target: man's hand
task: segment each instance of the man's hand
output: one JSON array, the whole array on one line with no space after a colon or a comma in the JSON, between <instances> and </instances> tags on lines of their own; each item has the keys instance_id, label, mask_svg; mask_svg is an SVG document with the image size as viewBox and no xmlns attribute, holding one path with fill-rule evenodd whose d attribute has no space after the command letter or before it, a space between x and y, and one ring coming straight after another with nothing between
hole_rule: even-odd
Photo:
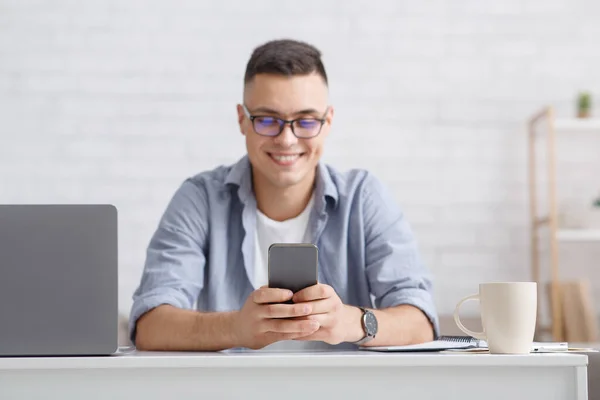
<instances>
[{"instance_id":1,"label":"man's hand","mask_svg":"<svg viewBox=\"0 0 600 400\"><path fill-rule=\"evenodd\" d=\"M307 316L299 319L315 321L319 322L320 328L316 332L307 336L296 338L296 340L307 340L322 341L331 344L338 344L342 342L354 342L360 340L364 335L361 323L361 317L362 313L359 308L344 305L339 297L331 286L323 284L317 284L297 292L292 299L295 305L302 306L308 305L312 308L312 312Z\"/></svg>"},{"instance_id":2,"label":"man's hand","mask_svg":"<svg viewBox=\"0 0 600 400\"><path fill-rule=\"evenodd\" d=\"M235 314L232 331L239 346L254 349L259 349L277 341L296 339L309 335L317 331L320 325L318 320L298 319L309 315L314 312L313 305L309 303L301 304L280 304L291 299L293 294L290 290L263 287L251 293L241 310Z\"/></svg>"}]
</instances>

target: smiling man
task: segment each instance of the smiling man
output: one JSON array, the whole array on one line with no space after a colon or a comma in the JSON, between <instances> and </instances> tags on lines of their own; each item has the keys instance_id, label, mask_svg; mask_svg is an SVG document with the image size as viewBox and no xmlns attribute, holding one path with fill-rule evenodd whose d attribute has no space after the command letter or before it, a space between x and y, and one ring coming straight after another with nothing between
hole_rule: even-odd
<instances>
[{"instance_id":1,"label":"smiling man","mask_svg":"<svg viewBox=\"0 0 600 400\"><path fill-rule=\"evenodd\" d=\"M130 335L139 350L219 350L238 347L258 349L270 346L284 349L339 346L403 345L431 340L438 335L437 317L433 303L429 275L419 256L414 236L403 214L386 188L371 174L362 170L340 172L320 161L335 111L328 101L328 81L319 50L308 44L290 40L270 41L255 49L246 67L243 102L237 106L238 123L246 143L247 155L231 166L222 166L187 179L173 196L150 242L141 283L135 293L130 320ZM310 242L319 247L319 283L294 294L286 290L267 287L267 248L274 242L285 243Z\"/></svg>"}]
</instances>

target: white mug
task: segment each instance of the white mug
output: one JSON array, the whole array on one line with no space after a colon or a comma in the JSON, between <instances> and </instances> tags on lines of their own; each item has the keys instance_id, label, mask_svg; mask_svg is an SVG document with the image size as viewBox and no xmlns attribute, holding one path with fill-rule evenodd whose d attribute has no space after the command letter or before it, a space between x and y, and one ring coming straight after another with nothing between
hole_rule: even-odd
<instances>
[{"instance_id":1,"label":"white mug","mask_svg":"<svg viewBox=\"0 0 600 400\"><path fill-rule=\"evenodd\" d=\"M537 284L533 282L498 282L494 283L480 283L479 288L479 294L472 295L464 298L457 304L454 314L454 319L458 327L468 335L487 342L490 353L505 354L525 354L530 352L533 344L537 313ZM459 310L462 304L470 300L478 300L480 304L480 310L483 332L474 332L464 327L459 318Z\"/></svg>"}]
</instances>

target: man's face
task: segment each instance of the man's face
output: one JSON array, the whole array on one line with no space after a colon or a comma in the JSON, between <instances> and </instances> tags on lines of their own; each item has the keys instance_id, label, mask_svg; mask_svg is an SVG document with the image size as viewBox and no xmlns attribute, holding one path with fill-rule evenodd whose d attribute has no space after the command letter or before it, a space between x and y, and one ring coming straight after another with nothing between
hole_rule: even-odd
<instances>
[{"instance_id":1,"label":"man's face","mask_svg":"<svg viewBox=\"0 0 600 400\"><path fill-rule=\"evenodd\" d=\"M322 155L324 142L329 132L334 109L328 107L328 89L322 78L317 74L288 77L268 74L259 74L245 87L244 103L251 116L272 117L288 120L303 118L325 119L319 134L311 138L299 138L294 135L289 124L285 125L283 130L279 135L272 137L259 135L255 130L252 123L246 115L242 106L238 104L238 118L241 132L245 135L248 155L257 181L267 183L279 188L286 188L313 179L315 168ZM268 118L261 120L266 121L272 120ZM296 129L297 134L301 131Z\"/></svg>"}]
</instances>

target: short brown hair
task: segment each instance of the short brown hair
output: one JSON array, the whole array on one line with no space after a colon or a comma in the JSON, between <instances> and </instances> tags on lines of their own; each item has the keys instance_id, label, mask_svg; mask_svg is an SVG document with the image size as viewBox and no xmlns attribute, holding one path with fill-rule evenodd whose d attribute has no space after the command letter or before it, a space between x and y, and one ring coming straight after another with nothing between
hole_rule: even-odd
<instances>
[{"instance_id":1,"label":"short brown hair","mask_svg":"<svg viewBox=\"0 0 600 400\"><path fill-rule=\"evenodd\" d=\"M324 66L321 60L321 52L315 47L309 44L294 40L282 39L270 41L256 48L253 52L247 64L244 81L245 84L249 83L257 74L265 73L289 76L298 75L307 75L315 72L321 76L326 84L328 83L327 77Z\"/></svg>"}]
</instances>

